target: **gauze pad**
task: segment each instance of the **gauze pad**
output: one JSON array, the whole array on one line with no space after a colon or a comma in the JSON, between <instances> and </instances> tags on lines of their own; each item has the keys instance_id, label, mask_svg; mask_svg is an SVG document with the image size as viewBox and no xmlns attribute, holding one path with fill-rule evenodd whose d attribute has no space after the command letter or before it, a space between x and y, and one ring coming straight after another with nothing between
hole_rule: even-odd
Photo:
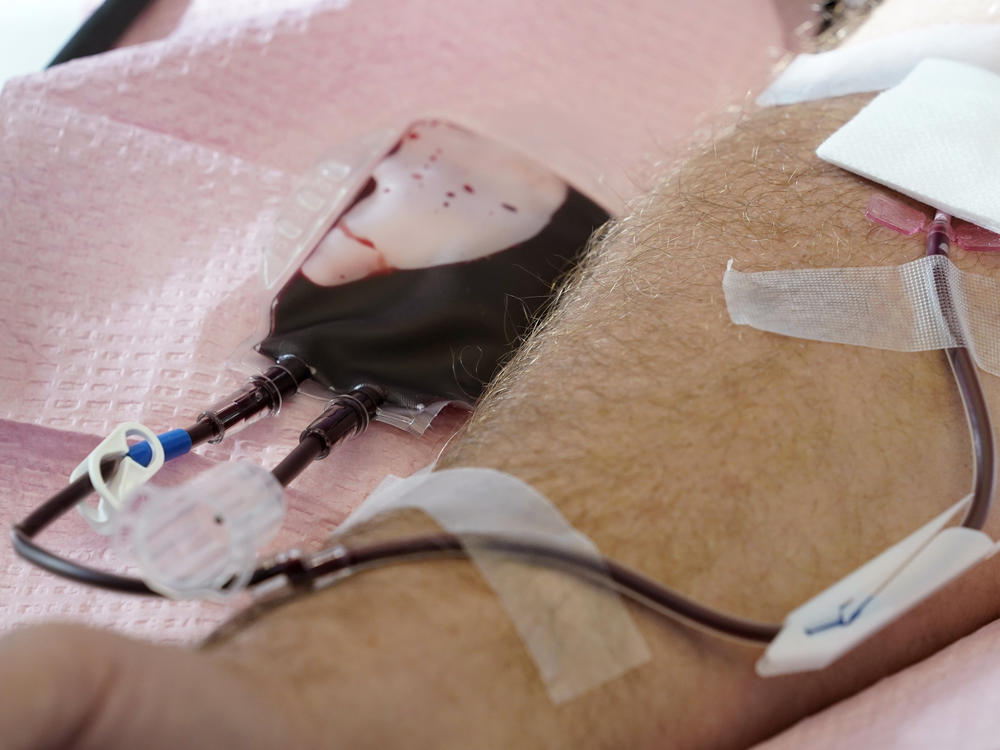
<instances>
[{"instance_id":1,"label":"gauze pad","mask_svg":"<svg viewBox=\"0 0 1000 750\"><path fill-rule=\"evenodd\" d=\"M1000 339L995 328L1000 317L1000 284L989 277L961 271L944 256L929 256L895 267L812 269L743 273L733 269L731 260L722 282L729 315L734 323L793 337L900 351L919 351L966 346L979 367L1000 376ZM941 305L938 299L950 299L950 305Z\"/></svg>"},{"instance_id":2,"label":"gauze pad","mask_svg":"<svg viewBox=\"0 0 1000 750\"><path fill-rule=\"evenodd\" d=\"M816 153L820 158L912 197L935 208L994 231L1000 231L1000 81L1000 76L963 64L942 60L927 60L919 64L901 84L875 98L867 107L820 145Z\"/></svg>"},{"instance_id":3,"label":"gauze pad","mask_svg":"<svg viewBox=\"0 0 1000 750\"><path fill-rule=\"evenodd\" d=\"M526 483L504 472L479 468L462 468L436 472L422 472L403 480L391 476L340 526L339 532L393 509L420 508L449 532L461 538L468 555L497 594L532 657L553 702L566 701L616 677L651 658L648 647L618 596L570 574L527 563L476 545L476 535L487 535L551 546L600 560L600 553L591 541L571 526L550 501Z\"/></svg>"}]
</instances>

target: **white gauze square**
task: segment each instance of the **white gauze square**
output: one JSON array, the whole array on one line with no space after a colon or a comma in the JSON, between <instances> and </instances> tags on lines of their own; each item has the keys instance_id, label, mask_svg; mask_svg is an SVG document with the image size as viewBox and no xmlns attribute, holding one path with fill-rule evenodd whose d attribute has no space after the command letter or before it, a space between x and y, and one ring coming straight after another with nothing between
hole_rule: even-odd
<instances>
[{"instance_id":1,"label":"white gauze square","mask_svg":"<svg viewBox=\"0 0 1000 750\"><path fill-rule=\"evenodd\" d=\"M818 157L889 187L929 205L996 232L1000 232L1000 77L978 68L946 60L932 59L921 62L899 85L883 93L817 148Z\"/></svg>"}]
</instances>

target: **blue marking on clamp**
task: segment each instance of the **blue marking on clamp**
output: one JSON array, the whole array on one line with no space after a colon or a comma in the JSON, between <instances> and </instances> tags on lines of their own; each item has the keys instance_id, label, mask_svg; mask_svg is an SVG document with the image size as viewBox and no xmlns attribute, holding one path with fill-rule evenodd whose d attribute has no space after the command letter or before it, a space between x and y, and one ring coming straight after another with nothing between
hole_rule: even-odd
<instances>
[{"instance_id":1,"label":"blue marking on clamp","mask_svg":"<svg viewBox=\"0 0 1000 750\"><path fill-rule=\"evenodd\" d=\"M185 454L190 451L193 443L189 434L185 429L174 429L158 435L164 451L164 461L168 461ZM152 458L152 449L147 441L141 441L131 446L127 455L133 460L143 466L148 466Z\"/></svg>"},{"instance_id":2,"label":"blue marking on clamp","mask_svg":"<svg viewBox=\"0 0 1000 750\"><path fill-rule=\"evenodd\" d=\"M845 616L846 610L850 603L843 604L839 607L837 619L811 627L805 629L806 635L813 635L832 628L847 626L854 622L862 612L875 597L870 595L851 613Z\"/></svg>"}]
</instances>

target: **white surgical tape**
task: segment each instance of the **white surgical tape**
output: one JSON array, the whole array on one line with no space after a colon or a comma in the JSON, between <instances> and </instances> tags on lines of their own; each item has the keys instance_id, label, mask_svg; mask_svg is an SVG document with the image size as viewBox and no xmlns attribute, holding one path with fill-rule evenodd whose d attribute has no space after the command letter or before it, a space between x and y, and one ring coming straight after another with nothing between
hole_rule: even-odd
<instances>
[{"instance_id":1,"label":"white surgical tape","mask_svg":"<svg viewBox=\"0 0 1000 750\"><path fill-rule=\"evenodd\" d=\"M900 83L923 59L940 58L968 63L1000 74L1000 24L950 24L909 30L885 37L819 54L799 54L768 88L756 99L759 106L781 105L840 96L855 93L885 90Z\"/></svg>"},{"instance_id":2,"label":"white surgical tape","mask_svg":"<svg viewBox=\"0 0 1000 750\"><path fill-rule=\"evenodd\" d=\"M564 702L614 678L649 659L650 651L618 595L573 575L528 563L476 546L471 535L488 535L554 547L599 560L599 551L589 539L574 529L548 500L529 485L508 474L491 469L465 468L434 472L422 472L405 479L389 477L342 524L338 532L390 510L416 508L423 510L447 531L463 539L467 554L496 592L537 667L552 701Z\"/></svg>"},{"instance_id":3,"label":"white surgical tape","mask_svg":"<svg viewBox=\"0 0 1000 750\"><path fill-rule=\"evenodd\" d=\"M819 146L816 153L821 159L887 186L942 211L1000 233L1000 148L996 147L1000 124L1000 76L975 67L949 61L929 59L920 63L898 86L881 94Z\"/></svg>"},{"instance_id":4,"label":"white surgical tape","mask_svg":"<svg viewBox=\"0 0 1000 750\"><path fill-rule=\"evenodd\" d=\"M730 261L722 282L728 311L733 323L799 338L900 351L919 351L966 346L980 368L1000 376L1000 283L988 277L961 271L944 256L929 256L894 267L807 269L745 273L734 270ZM951 303L942 305L938 299L948 299Z\"/></svg>"}]
</instances>

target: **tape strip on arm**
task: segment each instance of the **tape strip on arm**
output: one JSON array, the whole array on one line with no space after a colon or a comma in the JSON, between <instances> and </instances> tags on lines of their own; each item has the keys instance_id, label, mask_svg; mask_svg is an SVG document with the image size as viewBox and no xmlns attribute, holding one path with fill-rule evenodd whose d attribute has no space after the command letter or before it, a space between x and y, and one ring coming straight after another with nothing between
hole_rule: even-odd
<instances>
[{"instance_id":1,"label":"tape strip on arm","mask_svg":"<svg viewBox=\"0 0 1000 750\"><path fill-rule=\"evenodd\" d=\"M723 290L732 322L791 337L899 351L922 351L960 347L968 347L978 367L1000 376L1000 338L996 334L996 321L1000 320L1000 284L992 278L959 270L950 260L941 256L928 256L899 266L862 268L805 269L743 273L734 269L731 261L723 277ZM935 291L942 286L948 288L951 304L947 311L943 311Z\"/></svg>"},{"instance_id":2,"label":"tape strip on arm","mask_svg":"<svg viewBox=\"0 0 1000 750\"><path fill-rule=\"evenodd\" d=\"M406 479L388 478L341 524L338 534L383 513L412 507L424 511L449 532L462 539L468 555L500 599L533 660L553 702L567 701L649 660L651 653L619 596L578 577L526 563L476 545L475 536L489 535L556 547L590 557L598 564L602 558L592 542L568 523L551 502L526 483L506 473L490 469L464 468L432 472L424 471Z\"/></svg>"}]
</instances>

